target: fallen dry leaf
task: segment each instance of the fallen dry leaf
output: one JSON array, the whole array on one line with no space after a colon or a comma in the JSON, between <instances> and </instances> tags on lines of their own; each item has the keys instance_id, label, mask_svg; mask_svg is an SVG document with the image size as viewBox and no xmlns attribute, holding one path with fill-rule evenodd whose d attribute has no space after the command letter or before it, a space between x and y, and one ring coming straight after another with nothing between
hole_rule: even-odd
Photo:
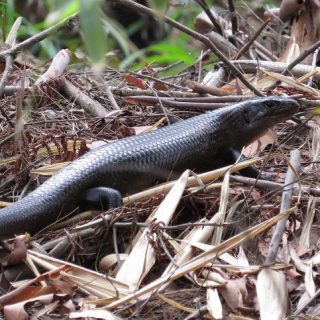
<instances>
[{"instance_id":1,"label":"fallen dry leaf","mask_svg":"<svg viewBox=\"0 0 320 320\"><path fill-rule=\"evenodd\" d=\"M270 129L267 133L246 147L242 150L242 154L246 157L251 157L255 156L265 149L266 145L272 144L277 141L277 136L275 132L275 131Z\"/></svg>"},{"instance_id":2,"label":"fallen dry leaf","mask_svg":"<svg viewBox=\"0 0 320 320\"><path fill-rule=\"evenodd\" d=\"M240 279L235 279L229 280L225 286L218 288L219 293L223 296L224 299L227 304L232 310L234 312L238 312L238 308L243 307L244 307L245 301L248 294L246 286L246 280L243 278L238 278Z\"/></svg>"},{"instance_id":3,"label":"fallen dry leaf","mask_svg":"<svg viewBox=\"0 0 320 320\"><path fill-rule=\"evenodd\" d=\"M260 314L261 320L270 320L270 314L273 320L282 320L286 317L288 302L288 291L287 287L286 280L282 272L268 269L262 269L259 274L257 280L257 295L260 308Z\"/></svg>"},{"instance_id":4,"label":"fallen dry leaf","mask_svg":"<svg viewBox=\"0 0 320 320\"><path fill-rule=\"evenodd\" d=\"M14 246L12 252L8 255L5 258L1 259L1 264L4 266L14 265L22 262L26 259L27 250L25 242L26 236L22 235L23 236L17 236L14 240Z\"/></svg>"}]
</instances>

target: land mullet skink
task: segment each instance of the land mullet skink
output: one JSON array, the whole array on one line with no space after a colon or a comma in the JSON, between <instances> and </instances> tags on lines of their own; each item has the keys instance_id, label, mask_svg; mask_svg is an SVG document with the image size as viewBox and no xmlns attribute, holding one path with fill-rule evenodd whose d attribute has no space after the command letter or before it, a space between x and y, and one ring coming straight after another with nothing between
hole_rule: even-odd
<instances>
[{"instance_id":1,"label":"land mullet skink","mask_svg":"<svg viewBox=\"0 0 320 320\"><path fill-rule=\"evenodd\" d=\"M298 109L299 105L295 100L285 97L276 96L252 99L228 106L215 111L203 114L154 131L125 138L93 150L74 161L18 202L0 210L0 238L6 238L25 232L35 233L58 219L62 215L70 212L76 208L87 190L94 187L103 186L113 188L120 191L122 195L139 191L158 182L162 182L175 177L186 169L191 169L201 172L221 166L232 163L234 150L240 150L264 133L274 125L291 117Z\"/></svg>"}]
</instances>

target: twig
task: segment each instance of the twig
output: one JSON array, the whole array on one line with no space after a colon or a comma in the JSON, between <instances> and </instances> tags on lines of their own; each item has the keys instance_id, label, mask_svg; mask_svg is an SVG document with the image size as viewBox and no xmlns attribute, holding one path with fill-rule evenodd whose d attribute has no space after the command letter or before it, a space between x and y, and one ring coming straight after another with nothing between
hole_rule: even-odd
<instances>
[{"instance_id":1,"label":"twig","mask_svg":"<svg viewBox=\"0 0 320 320\"><path fill-rule=\"evenodd\" d=\"M288 170L286 176L285 181L285 185L288 185L288 188L285 189L282 196L282 200L280 210L280 212L287 210L291 207L291 203L293 191L293 182L296 178L296 174L299 170L300 166L300 151L296 149L290 152L290 162ZM270 245L268 254L266 259L265 264L270 264L275 261L279 246L285 230L287 221L287 218L284 218L277 223L275 230L272 237Z\"/></svg>"},{"instance_id":2,"label":"twig","mask_svg":"<svg viewBox=\"0 0 320 320\"><path fill-rule=\"evenodd\" d=\"M238 31L238 24L237 17L233 0L228 0L228 4L229 10L231 14L231 18L232 32L234 36Z\"/></svg>"},{"instance_id":3,"label":"twig","mask_svg":"<svg viewBox=\"0 0 320 320\"><path fill-rule=\"evenodd\" d=\"M204 0L195 0L202 8L205 12L215 28L220 35L224 35L223 30L216 18L214 16L212 12Z\"/></svg>"},{"instance_id":4,"label":"twig","mask_svg":"<svg viewBox=\"0 0 320 320\"><path fill-rule=\"evenodd\" d=\"M18 91L27 90L31 89L31 87L22 88L22 86L11 86L6 85L3 90L3 92L2 97L3 95L10 96L14 94Z\"/></svg>"},{"instance_id":5,"label":"twig","mask_svg":"<svg viewBox=\"0 0 320 320\"><path fill-rule=\"evenodd\" d=\"M238 95L230 96L222 96L218 97L214 96L202 97L197 95L196 97L188 97L182 98L176 97L178 98L170 97L161 97L145 96L141 95L141 96L137 95L139 96L126 97L129 99L135 99L138 101L151 103L153 102L157 102L158 100L165 101L187 102L200 103L205 103L203 102L212 103L218 102L223 103L227 103L238 102L250 99L254 98L251 96L243 96Z\"/></svg>"},{"instance_id":6,"label":"twig","mask_svg":"<svg viewBox=\"0 0 320 320\"><path fill-rule=\"evenodd\" d=\"M0 141L0 146L1 146L9 141L15 137L15 132L11 134L7 137Z\"/></svg>"},{"instance_id":7,"label":"twig","mask_svg":"<svg viewBox=\"0 0 320 320\"><path fill-rule=\"evenodd\" d=\"M117 102L116 101L114 96L109 85L108 84L104 82L104 88L107 96L111 105L112 105L114 110L119 110L120 112L120 108Z\"/></svg>"},{"instance_id":8,"label":"twig","mask_svg":"<svg viewBox=\"0 0 320 320\"><path fill-rule=\"evenodd\" d=\"M303 51L296 59L289 64L285 70L283 70L282 74L286 74L298 64L305 59L308 55L312 53L317 49L320 47L320 41L317 42L308 48Z\"/></svg>"},{"instance_id":9,"label":"twig","mask_svg":"<svg viewBox=\"0 0 320 320\"><path fill-rule=\"evenodd\" d=\"M74 18L77 14L75 14L70 17L60 22L59 22L53 26L46 29L31 37L8 49L1 52L0 53L0 58L4 59L7 55L11 55L13 56L24 49L28 48L29 47L34 44L39 42L46 38L52 33L56 32L61 28L69 21Z\"/></svg>"},{"instance_id":10,"label":"twig","mask_svg":"<svg viewBox=\"0 0 320 320\"><path fill-rule=\"evenodd\" d=\"M263 94L252 85L245 77L237 67L221 53L222 52L215 47L209 38L195 31L194 31L180 23L166 16L161 16L161 20L169 24L175 28L179 30L200 41L211 49L214 54L221 60L222 60L227 67L231 70L234 75L238 77L241 82L249 89L259 96L263 96ZM156 11L139 4L130 0L117 0L117 2L129 7L133 9L146 14L151 15L156 19L159 19L159 16Z\"/></svg>"},{"instance_id":11,"label":"twig","mask_svg":"<svg viewBox=\"0 0 320 320\"><path fill-rule=\"evenodd\" d=\"M231 181L233 181L238 182L266 190L272 191L270 192L272 193L278 193L282 191L283 189L288 187L288 185L271 181L245 177L243 176L232 176L230 177ZM307 193L316 197L320 197L320 190L315 188L311 188L307 186L301 186L301 190L303 193ZM299 188L294 186L293 189L294 192L298 192ZM297 182L297 180L295 180L290 184L293 184Z\"/></svg>"},{"instance_id":12,"label":"twig","mask_svg":"<svg viewBox=\"0 0 320 320\"><path fill-rule=\"evenodd\" d=\"M173 83L171 83L162 79L157 78L149 75L143 74L141 74L134 72L129 71L129 73L139 78L144 79L144 78L147 79L153 80L153 81L161 83L169 87L175 88L179 90L185 90L185 88L183 86L177 85ZM178 75L179 77L182 75Z\"/></svg>"},{"instance_id":13,"label":"twig","mask_svg":"<svg viewBox=\"0 0 320 320\"><path fill-rule=\"evenodd\" d=\"M276 56L266 48L257 41L255 41L254 44L257 50L258 50L268 58L272 61L278 61L278 57Z\"/></svg>"},{"instance_id":14,"label":"twig","mask_svg":"<svg viewBox=\"0 0 320 320\"><path fill-rule=\"evenodd\" d=\"M113 231L112 234L114 250L117 260L117 265L119 269L122 265L122 262L120 258L120 256L118 244L117 232L117 228L114 224L112 230Z\"/></svg>"},{"instance_id":15,"label":"twig","mask_svg":"<svg viewBox=\"0 0 320 320\"><path fill-rule=\"evenodd\" d=\"M43 249L47 251L51 249L50 254L51 255L56 257L60 257L57 254L57 252L61 252L60 251L59 249L56 253L54 248L59 245L61 242L67 249L69 248L70 240L72 240L78 237L82 238L89 237L95 234L95 229L93 228L89 228L76 232L69 233L69 236L63 236L52 240L47 242L42 245Z\"/></svg>"},{"instance_id":16,"label":"twig","mask_svg":"<svg viewBox=\"0 0 320 320\"><path fill-rule=\"evenodd\" d=\"M185 102L168 101L163 104L165 104L170 107L171 107L184 110L192 109L205 110L215 110L223 107L229 104L221 103L203 103Z\"/></svg>"},{"instance_id":17,"label":"twig","mask_svg":"<svg viewBox=\"0 0 320 320\"><path fill-rule=\"evenodd\" d=\"M188 80L187 83L188 87L194 91L195 92L202 94L207 93L205 94L210 94L214 96L226 96L231 95L230 93L225 90L202 84L199 83L191 80Z\"/></svg>"},{"instance_id":18,"label":"twig","mask_svg":"<svg viewBox=\"0 0 320 320\"><path fill-rule=\"evenodd\" d=\"M257 30L253 36L239 51L234 58L236 60L246 52L255 41L264 29L269 23L272 20L268 19L267 19L261 27ZM231 1L232 3L232 0L228 0Z\"/></svg>"},{"instance_id":19,"label":"twig","mask_svg":"<svg viewBox=\"0 0 320 320\"><path fill-rule=\"evenodd\" d=\"M12 48L15 44L16 43L17 33L20 26L22 22L23 17L18 17L15 21L11 28L9 33L6 38L5 43L7 46L8 44L8 48Z\"/></svg>"},{"instance_id":20,"label":"twig","mask_svg":"<svg viewBox=\"0 0 320 320\"><path fill-rule=\"evenodd\" d=\"M13 69L13 65L14 61L13 55L6 55L5 58L5 69L2 75L0 82L0 97L3 95L4 89L8 81L10 76ZM5 47L9 48L10 49L15 44L17 35L18 29L22 21L22 17L18 17L15 21L5 41ZM10 126L14 128L14 125L6 114L2 107L0 105L0 110L2 115L6 118Z\"/></svg>"},{"instance_id":21,"label":"twig","mask_svg":"<svg viewBox=\"0 0 320 320\"><path fill-rule=\"evenodd\" d=\"M313 69L313 71L316 67L318 55L320 48L318 48L314 51L313 58L312 65L311 65ZM309 79L307 83L307 85L311 86L313 81L314 75L312 75Z\"/></svg>"},{"instance_id":22,"label":"twig","mask_svg":"<svg viewBox=\"0 0 320 320\"><path fill-rule=\"evenodd\" d=\"M142 95L149 96L155 96L155 91L153 90L149 90L135 89L125 88L111 87L111 91L115 94L119 96L134 96L138 95L138 96ZM198 97L199 95L195 93L178 91L157 91L157 95L161 96L172 97Z\"/></svg>"},{"instance_id":23,"label":"twig","mask_svg":"<svg viewBox=\"0 0 320 320\"><path fill-rule=\"evenodd\" d=\"M154 103L158 103L171 107L184 110L190 109L209 110L214 110L223 107L227 105L226 103L214 103L208 102L210 103L194 102L181 102L169 100L164 100L158 99L154 101ZM139 102L139 99L132 98L133 101L135 101Z\"/></svg>"},{"instance_id":24,"label":"twig","mask_svg":"<svg viewBox=\"0 0 320 320\"><path fill-rule=\"evenodd\" d=\"M205 306L202 306L196 310L192 313L187 316L187 317L183 319L186 320L191 320L198 319L202 319L202 315L206 312L207 312L207 308L208 309L207 305L203 305Z\"/></svg>"},{"instance_id":25,"label":"twig","mask_svg":"<svg viewBox=\"0 0 320 320\"><path fill-rule=\"evenodd\" d=\"M99 103L88 96L79 89L76 87L69 81L64 78L63 81L64 85L62 89L66 95L67 95L73 100L79 104L85 111L93 115L93 116L102 117L106 117L108 113L106 109Z\"/></svg>"},{"instance_id":26,"label":"twig","mask_svg":"<svg viewBox=\"0 0 320 320\"><path fill-rule=\"evenodd\" d=\"M13 56L9 55L8 54L5 58L5 69L2 75L2 77L0 81L0 96L2 96L6 84L9 78L13 68L13 64L14 60ZM11 127L13 128L15 127L14 125L3 109L1 105L0 108L1 113L5 118L8 122Z\"/></svg>"},{"instance_id":27,"label":"twig","mask_svg":"<svg viewBox=\"0 0 320 320\"><path fill-rule=\"evenodd\" d=\"M216 32L212 31L206 35L207 37L211 42L220 52L228 57L228 59L230 59L234 56L235 56L238 51L238 48L235 46L225 38ZM212 49L209 50L212 51Z\"/></svg>"},{"instance_id":28,"label":"twig","mask_svg":"<svg viewBox=\"0 0 320 320\"><path fill-rule=\"evenodd\" d=\"M316 299L319 297L320 293L320 288L319 288L314 295L307 300L302 303L302 304L299 309L298 309L294 312L293 316L297 316L311 303Z\"/></svg>"},{"instance_id":29,"label":"twig","mask_svg":"<svg viewBox=\"0 0 320 320\"><path fill-rule=\"evenodd\" d=\"M261 61L249 60L236 60L231 62L246 73L255 73L257 70L257 68L264 68L268 70L273 72L280 73L289 66L287 63L281 62L265 61L259 60ZM314 79L320 79L320 67L313 68L309 65L304 65L300 64L291 69L291 73L296 77L300 77L306 74L315 70Z\"/></svg>"}]
</instances>

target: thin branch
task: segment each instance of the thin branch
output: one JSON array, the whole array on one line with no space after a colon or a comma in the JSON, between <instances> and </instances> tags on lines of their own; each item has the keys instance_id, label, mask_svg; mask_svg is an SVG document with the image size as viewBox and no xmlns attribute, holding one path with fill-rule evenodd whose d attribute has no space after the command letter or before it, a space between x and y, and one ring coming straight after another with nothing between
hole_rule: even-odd
<instances>
[{"instance_id":1,"label":"thin branch","mask_svg":"<svg viewBox=\"0 0 320 320\"><path fill-rule=\"evenodd\" d=\"M4 59L7 55L15 55L19 52L31 46L32 45L41 41L48 37L51 34L58 31L58 30L64 26L65 26L65 24L76 16L76 14L75 14L70 17L54 25L23 41L9 49L0 52L0 58Z\"/></svg>"},{"instance_id":2,"label":"thin branch","mask_svg":"<svg viewBox=\"0 0 320 320\"><path fill-rule=\"evenodd\" d=\"M231 16L232 32L234 36L237 33L238 29L238 25L237 16L235 10L235 8L233 0L228 0L229 12L230 10Z\"/></svg>"},{"instance_id":3,"label":"thin branch","mask_svg":"<svg viewBox=\"0 0 320 320\"><path fill-rule=\"evenodd\" d=\"M285 69L287 69L290 65L284 62L265 61L261 60L258 61L254 60L235 60L231 62L240 69L247 73L256 73L258 68L263 68L276 73L281 73ZM317 71L313 75L314 79L320 79L320 67L313 68L313 67L309 65L300 64L294 66L291 70L291 74L297 77L300 77L312 71Z\"/></svg>"},{"instance_id":4,"label":"thin branch","mask_svg":"<svg viewBox=\"0 0 320 320\"><path fill-rule=\"evenodd\" d=\"M204 0L195 0L196 4L197 2L205 12L215 28L216 28L216 31L221 35L223 35L224 34L222 28L217 20L214 16L212 12Z\"/></svg>"},{"instance_id":5,"label":"thin branch","mask_svg":"<svg viewBox=\"0 0 320 320\"><path fill-rule=\"evenodd\" d=\"M280 211L281 212L287 208L291 207L292 196L293 192L293 184L292 182L296 179L296 175L299 170L300 166L300 151L296 149L290 152L290 162L288 170L286 176L285 181L285 185L289 185L284 191L282 195L282 199ZM285 230L288 217L286 217L278 222L277 224L271 240L268 254L266 259L265 264L270 264L275 261L279 246Z\"/></svg>"},{"instance_id":6,"label":"thin branch","mask_svg":"<svg viewBox=\"0 0 320 320\"><path fill-rule=\"evenodd\" d=\"M257 30L253 36L239 51L234 58L235 60L237 59L246 52L255 41L261 33L269 23L272 20L268 19L267 19L263 25Z\"/></svg>"},{"instance_id":7,"label":"thin branch","mask_svg":"<svg viewBox=\"0 0 320 320\"><path fill-rule=\"evenodd\" d=\"M312 53L320 47L320 41L317 42L308 48L303 51L295 60L291 62L285 70L283 70L282 74L286 74L294 67L302 61L310 54Z\"/></svg>"},{"instance_id":8,"label":"thin branch","mask_svg":"<svg viewBox=\"0 0 320 320\"><path fill-rule=\"evenodd\" d=\"M108 115L107 111L98 101L94 100L83 92L69 81L67 79L63 78L63 85L62 89L63 93L73 100L73 102L77 102L84 110L94 116L100 117L104 117Z\"/></svg>"},{"instance_id":9,"label":"thin branch","mask_svg":"<svg viewBox=\"0 0 320 320\"><path fill-rule=\"evenodd\" d=\"M5 69L2 75L0 82L0 98L3 94L3 93L6 83L7 83L11 73L13 69L13 65L14 59L12 55L7 55L5 58ZM0 111L1 113L5 118L8 122L11 127L13 128L15 127L14 125L2 107L1 105L0 107Z\"/></svg>"},{"instance_id":10,"label":"thin branch","mask_svg":"<svg viewBox=\"0 0 320 320\"><path fill-rule=\"evenodd\" d=\"M245 77L238 68L233 65L213 44L209 38L199 33L168 17L164 16L159 17L158 13L156 11L139 4L130 0L117 0L117 2L131 8L132 9L152 16L157 19L160 19L165 22L169 24L175 28L181 31L198 40L210 48L213 53L221 60L222 60L227 67L232 71L234 75L238 77L241 82L249 89L259 96L265 96L261 92L254 87Z\"/></svg>"}]
</instances>

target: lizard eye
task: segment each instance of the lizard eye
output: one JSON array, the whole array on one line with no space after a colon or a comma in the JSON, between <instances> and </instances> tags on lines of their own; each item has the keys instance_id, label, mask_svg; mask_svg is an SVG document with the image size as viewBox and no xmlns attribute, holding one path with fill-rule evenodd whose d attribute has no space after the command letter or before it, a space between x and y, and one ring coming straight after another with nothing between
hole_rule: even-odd
<instances>
[{"instance_id":1,"label":"lizard eye","mask_svg":"<svg viewBox=\"0 0 320 320\"><path fill-rule=\"evenodd\" d=\"M270 101L266 101L268 102L265 102L265 106L269 109L273 108L275 105L275 103Z\"/></svg>"},{"instance_id":2,"label":"lizard eye","mask_svg":"<svg viewBox=\"0 0 320 320\"><path fill-rule=\"evenodd\" d=\"M244 119L246 123L250 123L250 118L248 114L246 112L244 115Z\"/></svg>"}]
</instances>

